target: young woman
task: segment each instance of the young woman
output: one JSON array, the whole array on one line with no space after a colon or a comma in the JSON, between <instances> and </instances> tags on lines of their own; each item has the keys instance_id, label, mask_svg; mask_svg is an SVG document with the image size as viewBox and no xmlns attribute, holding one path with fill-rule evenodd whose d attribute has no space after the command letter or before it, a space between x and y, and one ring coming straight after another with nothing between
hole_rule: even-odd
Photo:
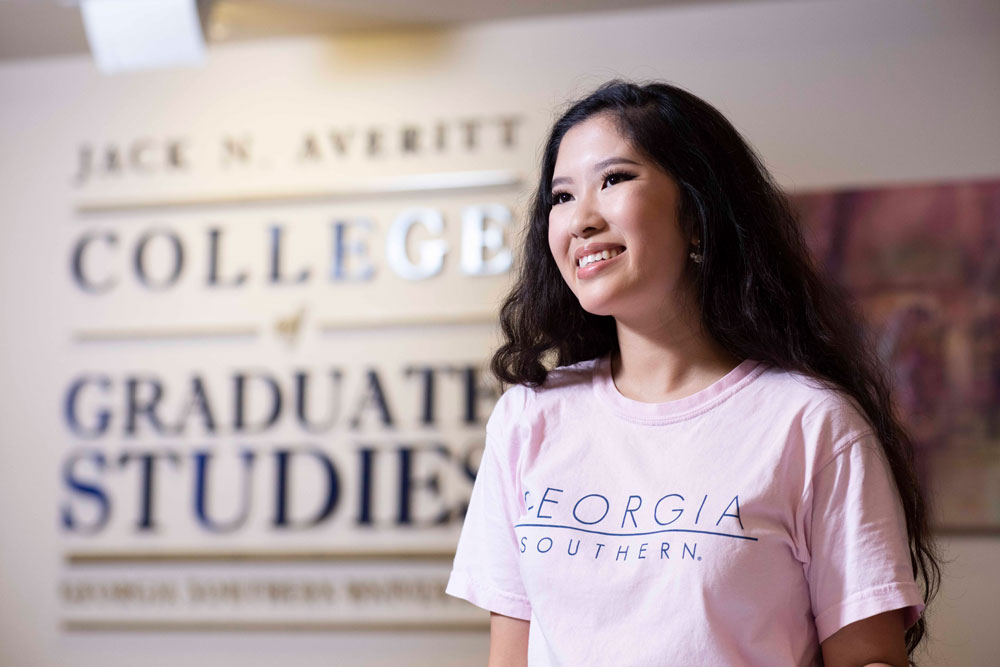
<instances>
[{"instance_id":1,"label":"young woman","mask_svg":"<svg viewBox=\"0 0 1000 667\"><path fill-rule=\"evenodd\" d=\"M716 109L682 89L659 83L641 86L616 80L572 105L554 126L546 146L517 280L500 313L506 341L492 359L492 371L510 387L499 400L487 426L486 445L447 591L491 611L490 665L851 665L904 665L926 630L921 614L940 576L905 432L893 412L887 378L847 301L814 267L788 204L751 148Z\"/></svg>"}]
</instances>

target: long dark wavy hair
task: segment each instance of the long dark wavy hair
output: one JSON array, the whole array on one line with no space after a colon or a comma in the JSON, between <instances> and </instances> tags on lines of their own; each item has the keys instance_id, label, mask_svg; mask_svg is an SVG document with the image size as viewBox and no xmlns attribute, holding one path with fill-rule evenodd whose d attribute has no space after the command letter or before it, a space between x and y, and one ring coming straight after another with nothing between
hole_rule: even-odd
<instances>
[{"instance_id":1,"label":"long dark wavy hair","mask_svg":"<svg viewBox=\"0 0 1000 667\"><path fill-rule=\"evenodd\" d=\"M688 261L686 270L697 295L704 330L736 358L758 360L809 376L855 399L878 436L898 488L906 516L913 573L921 585L925 603L935 595L940 582L939 558L929 530L927 511L915 474L912 444L892 405L890 376L845 292L821 274L806 246L791 206L752 148L718 110L686 90L663 83L637 84L612 80L570 106L556 122L544 148L540 176L522 246L515 284L501 307L500 322L505 341L492 357L490 367L500 382L537 386L544 382L550 365L569 365L617 350L618 344L614 318L587 313L562 278L548 245L548 218L552 206L551 183L559 146L568 129L597 114L608 114L631 144L673 178L680 192L679 217L686 239L700 238L703 260L699 265ZM906 631L907 650L910 655L927 632L924 617Z\"/></svg>"}]
</instances>

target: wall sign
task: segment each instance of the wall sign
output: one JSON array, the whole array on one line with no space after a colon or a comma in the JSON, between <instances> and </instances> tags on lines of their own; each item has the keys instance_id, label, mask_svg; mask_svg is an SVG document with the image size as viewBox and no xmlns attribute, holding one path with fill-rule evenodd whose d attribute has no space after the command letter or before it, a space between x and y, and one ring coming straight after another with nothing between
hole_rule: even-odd
<instances>
[{"instance_id":1,"label":"wall sign","mask_svg":"<svg viewBox=\"0 0 1000 667\"><path fill-rule=\"evenodd\" d=\"M64 242L73 366L65 369L60 410L67 445L60 462L59 518L65 563L58 592L66 631L115 629L483 628L483 615L442 593L483 445L483 428L498 393L483 372L497 306L509 276L520 172L510 167L523 143L519 116L514 113L386 126L359 123L274 136L138 138L83 142L76 151L74 227ZM432 171L465 159L479 168Z\"/></svg>"}]
</instances>

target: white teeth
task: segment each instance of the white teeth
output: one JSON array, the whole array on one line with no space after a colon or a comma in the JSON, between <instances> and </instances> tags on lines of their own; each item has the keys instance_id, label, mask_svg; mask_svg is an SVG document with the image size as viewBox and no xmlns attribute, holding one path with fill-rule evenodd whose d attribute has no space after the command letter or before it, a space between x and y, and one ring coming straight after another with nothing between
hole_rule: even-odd
<instances>
[{"instance_id":1,"label":"white teeth","mask_svg":"<svg viewBox=\"0 0 1000 667\"><path fill-rule=\"evenodd\" d=\"M621 254L622 250L616 249L606 250L583 257L578 262L578 266L581 268L597 261L609 259Z\"/></svg>"}]
</instances>

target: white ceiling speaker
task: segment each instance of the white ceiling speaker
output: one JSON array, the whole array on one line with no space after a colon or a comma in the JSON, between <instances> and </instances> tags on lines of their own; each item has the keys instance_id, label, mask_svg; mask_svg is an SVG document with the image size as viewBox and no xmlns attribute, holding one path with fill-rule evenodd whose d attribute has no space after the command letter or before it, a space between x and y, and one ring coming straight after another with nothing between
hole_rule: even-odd
<instances>
[{"instance_id":1,"label":"white ceiling speaker","mask_svg":"<svg viewBox=\"0 0 1000 667\"><path fill-rule=\"evenodd\" d=\"M80 7L87 37L98 68L105 73L157 68L198 65L204 62L206 49L202 21L207 15L208 2L193 0L80 0Z\"/></svg>"}]
</instances>

